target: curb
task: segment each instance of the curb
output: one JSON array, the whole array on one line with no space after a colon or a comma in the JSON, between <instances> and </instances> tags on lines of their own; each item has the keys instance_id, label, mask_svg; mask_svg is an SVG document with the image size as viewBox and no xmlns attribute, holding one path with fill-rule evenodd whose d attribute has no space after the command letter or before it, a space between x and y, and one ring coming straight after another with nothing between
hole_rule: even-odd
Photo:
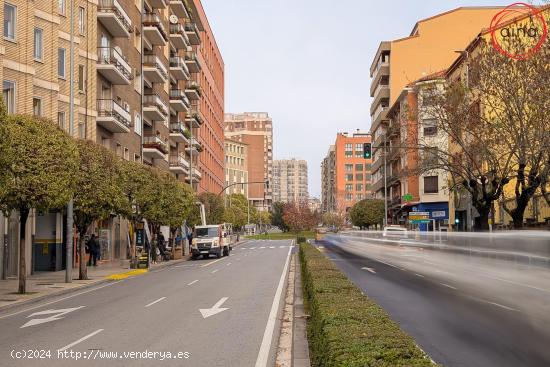
<instances>
[{"instance_id":1,"label":"curb","mask_svg":"<svg viewBox=\"0 0 550 367\"><path fill-rule=\"evenodd\" d=\"M0 306L0 314L4 312L21 306L25 306L34 304L52 298L66 295L91 288L97 286L105 284L111 282L117 281L118 280L108 278L118 273L114 273L96 281L76 287L70 288L65 289L35 297L27 300L18 302L11 304ZM187 257L182 259L171 261L173 262L159 264L150 270L157 270L165 268L171 266L177 265L183 262L188 261ZM149 271L142 274L136 275L137 276L149 273Z\"/></svg>"}]
</instances>

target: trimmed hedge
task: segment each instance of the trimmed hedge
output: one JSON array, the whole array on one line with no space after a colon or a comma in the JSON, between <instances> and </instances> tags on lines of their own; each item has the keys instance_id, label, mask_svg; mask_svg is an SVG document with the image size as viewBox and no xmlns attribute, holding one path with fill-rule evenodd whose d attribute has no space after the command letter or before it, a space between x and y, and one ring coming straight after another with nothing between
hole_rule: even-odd
<instances>
[{"instance_id":1,"label":"trimmed hedge","mask_svg":"<svg viewBox=\"0 0 550 367\"><path fill-rule=\"evenodd\" d=\"M368 298L329 260L310 244L300 244L300 250L304 295L310 315L308 322L308 337L313 367L333 367L337 366L356 367L402 367L435 366L416 344L413 338L404 333L382 308Z\"/></svg>"}]
</instances>

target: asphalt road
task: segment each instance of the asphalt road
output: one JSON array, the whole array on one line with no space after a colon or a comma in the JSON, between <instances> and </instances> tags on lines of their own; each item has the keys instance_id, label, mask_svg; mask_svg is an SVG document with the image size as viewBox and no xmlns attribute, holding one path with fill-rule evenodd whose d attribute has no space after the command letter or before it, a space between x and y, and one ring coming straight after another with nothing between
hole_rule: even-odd
<instances>
[{"instance_id":1,"label":"asphalt road","mask_svg":"<svg viewBox=\"0 0 550 367\"><path fill-rule=\"evenodd\" d=\"M403 329L415 338L420 347L428 353L433 360L448 367L550 367L550 270L509 261L424 250L400 244L383 244L365 239L342 235L328 237L318 246L357 285L372 299L382 306Z\"/></svg>"},{"instance_id":2,"label":"asphalt road","mask_svg":"<svg viewBox=\"0 0 550 367\"><path fill-rule=\"evenodd\" d=\"M290 241L250 241L236 247L229 257L185 262L140 276L105 284L75 293L0 313L0 366L149 366L153 365L215 367L252 366L261 367L274 365L274 350L278 337L278 320L282 308L281 293L284 288L290 253L292 249Z\"/></svg>"}]
</instances>

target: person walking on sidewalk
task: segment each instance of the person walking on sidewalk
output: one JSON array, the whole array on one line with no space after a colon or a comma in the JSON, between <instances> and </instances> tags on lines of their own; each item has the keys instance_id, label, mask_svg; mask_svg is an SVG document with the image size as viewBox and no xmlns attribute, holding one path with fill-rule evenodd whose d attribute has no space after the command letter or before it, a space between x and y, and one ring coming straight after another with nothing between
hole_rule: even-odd
<instances>
[{"instance_id":1,"label":"person walking on sidewalk","mask_svg":"<svg viewBox=\"0 0 550 367\"><path fill-rule=\"evenodd\" d=\"M90 239L88 242L88 246L90 250L90 262L91 262L93 266L97 266L97 260L99 259L100 255L100 246L95 235L96 234L92 234Z\"/></svg>"}]
</instances>

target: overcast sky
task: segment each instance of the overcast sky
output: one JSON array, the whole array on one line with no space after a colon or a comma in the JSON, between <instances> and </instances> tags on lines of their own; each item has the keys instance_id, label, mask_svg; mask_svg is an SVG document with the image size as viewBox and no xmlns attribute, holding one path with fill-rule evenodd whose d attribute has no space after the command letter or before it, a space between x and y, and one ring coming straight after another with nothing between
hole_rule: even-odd
<instances>
[{"instance_id":1,"label":"overcast sky","mask_svg":"<svg viewBox=\"0 0 550 367\"><path fill-rule=\"evenodd\" d=\"M274 159L295 158L307 159L309 170L309 191L312 196L320 197L320 165L330 145L334 142L337 132L361 130L368 131L370 124L369 108L370 102L369 90L370 84L369 68L380 41L408 36L418 20L461 6L490 5L510 5L512 1L398 0L201 0L205 9L225 62L225 112L268 112L273 119L274 133Z\"/></svg>"}]
</instances>

